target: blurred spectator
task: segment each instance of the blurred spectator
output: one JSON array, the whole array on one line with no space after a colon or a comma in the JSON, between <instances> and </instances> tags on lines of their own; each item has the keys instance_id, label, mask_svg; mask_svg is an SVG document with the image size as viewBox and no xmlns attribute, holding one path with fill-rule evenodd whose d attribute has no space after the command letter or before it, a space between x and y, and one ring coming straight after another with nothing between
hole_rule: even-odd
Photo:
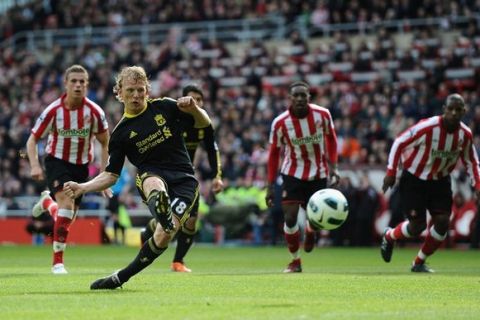
<instances>
[{"instance_id":1,"label":"blurred spectator","mask_svg":"<svg viewBox=\"0 0 480 320\"><path fill-rule=\"evenodd\" d=\"M355 200L356 206L355 215L352 215L348 218L353 220L353 226L354 224L352 243L353 246L370 246L373 242L373 223L380 207L380 201L378 192L372 185L366 172L361 177L359 188L356 192L356 196Z\"/></svg>"},{"instance_id":2,"label":"blurred spectator","mask_svg":"<svg viewBox=\"0 0 480 320\"><path fill-rule=\"evenodd\" d=\"M121 214L123 213L123 215L127 214L125 207L125 201L123 195L128 192L129 192L132 179L126 166L124 166L118 179L116 183L111 187L113 197L109 198L107 208L109 212L109 222L113 227L114 236L111 242L114 244L125 244L125 228L129 227L122 223ZM120 210L125 210L121 213Z\"/></svg>"},{"instance_id":3,"label":"blurred spectator","mask_svg":"<svg viewBox=\"0 0 480 320\"><path fill-rule=\"evenodd\" d=\"M354 232L356 220L354 219L357 215L357 188L354 187L351 180L349 176L342 176L339 182L338 190L341 191L346 198L348 203L349 210L349 216L345 222L337 229L331 231L330 236L332 240L332 244L335 246L354 245Z\"/></svg>"},{"instance_id":4,"label":"blurred spectator","mask_svg":"<svg viewBox=\"0 0 480 320\"><path fill-rule=\"evenodd\" d=\"M451 244L462 242L469 242L474 243L470 240L476 240L473 234L476 230L475 229L475 225L477 218L477 207L474 200L467 200L465 196L462 192L457 192L453 198L452 214L450 218L450 230L448 236Z\"/></svg>"},{"instance_id":5,"label":"blurred spectator","mask_svg":"<svg viewBox=\"0 0 480 320\"><path fill-rule=\"evenodd\" d=\"M40 216L36 217L30 216L25 228L28 233L32 235L32 240L33 244L44 244L44 237L49 237L51 241L53 236L53 232L54 220L51 215L47 212L43 212Z\"/></svg>"}]
</instances>

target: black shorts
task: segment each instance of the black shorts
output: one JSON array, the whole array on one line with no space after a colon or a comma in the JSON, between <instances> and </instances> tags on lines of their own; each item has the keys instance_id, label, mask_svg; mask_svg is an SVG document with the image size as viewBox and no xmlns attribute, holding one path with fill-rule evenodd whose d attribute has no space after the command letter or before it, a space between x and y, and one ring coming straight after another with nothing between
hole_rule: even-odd
<instances>
[{"instance_id":1,"label":"black shorts","mask_svg":"<svg viewBox=\"0 0 480 320\"><path fill-rule=\"evenodd\" d=\"M195 201L190 212L190 217L196 217L198 216L199 204L200 197L198 196Z\"/></svg>"},{"instance_id":2,"label":"black shorts","mask_svg":"<svg viewBox=\"0 0 480 320\"><path fill-rule=\"evenodd\" d=\"M317 191L326 188L327 184L327 178L323 179L308 181L303 180L290 176L282 175L283 180L282 189L282 203L298 203L303 206L305 206L311 196Z\"/></svg>"},{"instance_id":3,"label":"black shorts","mask_svg":"<svg viewBox=\"0 0 480 320\"><path fill-rule=\"evenodd\" d=\"M87 181L89 173L88 168L88 164L82 165L73 164L68 162L51 156L47 156L44 161L45 165L46 178L48 187L51 192L51 195L54 199L54 194L62 190L63 190L63 184L69 181L74 181L78 183L82 183ZM75 204L79 205L83 196L81 196L75 199Z\"/></svg>"},{"instance_id":4,"label":"black shorts","mask_svg":"<svg viewBox=\"0 0 480 320\"><path fill-rule=\"evenodd\" d=\"M441 213L450 213L452 206L452 198L451 181L450 176L448 176L438 180L423 180L418 178L407 171L405 169L400 177L399 188L402 211L408 219L426 218L426 210L428 210L430 214Z\"/></svg>"},{"instance_id":5,"label":"black shorts","mask_svg":"<svg viewBox=\"0 0 480 320\"><path fill-rule=\"evenodd\" d=\"M175 171L160 170L150 171L141 173L139 172L136 177L136 185L138 192L145 203L147 195L144 194L142 186L145 179L150 176L154 176L160 178L166 185L171 204L173 214L179 219L181 223L185 222L188 218L194 206L198 202L199 192L199 183L193 174Z\"/></svg>"}]
</instances>

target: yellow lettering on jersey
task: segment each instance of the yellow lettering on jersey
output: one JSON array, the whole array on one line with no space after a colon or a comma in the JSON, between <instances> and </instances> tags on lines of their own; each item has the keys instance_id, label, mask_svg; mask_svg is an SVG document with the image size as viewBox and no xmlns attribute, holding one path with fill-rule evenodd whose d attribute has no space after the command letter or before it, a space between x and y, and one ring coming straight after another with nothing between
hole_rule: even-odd
<instances>
[{"instance_id":1,"label":"yellow lettering on jersey","mask_svg":"<svg viewBox=\"0 0 480 320\"><path fill-rule=\"evenodd\" d=\"M162 130L165 138L168 138L172 136L171 130L167 127L164 127Z\"/></svg>"}]
</instances>

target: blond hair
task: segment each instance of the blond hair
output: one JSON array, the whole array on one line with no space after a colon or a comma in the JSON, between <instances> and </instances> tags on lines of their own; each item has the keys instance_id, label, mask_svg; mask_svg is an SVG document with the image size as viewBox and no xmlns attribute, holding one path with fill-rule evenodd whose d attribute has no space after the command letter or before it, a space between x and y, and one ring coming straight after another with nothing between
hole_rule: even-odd
<instances>
[{"instance_id":1,"label":"blond hair","mask_svg":"<svg viewBox=\"0 0 480 320\"><path fill-rule=\"evenodd\" d=\"M119 93L123 85L123 81L128 78L137 81L141 81L145 82L147 90L150 91L150 84L144 68L139 66L130 66L122 69L115 79L116 82L113 91L116 96L117 100L122 101Z\"/></svg>"},{"instance_id":2,"label":"blond hair","mask_svg":"<svg viewBox=\"0 0 480 320\"><path fill-rule=\"evenodd\" d=\"M75 64L66 69L66 70L64 74L64 80L67 81L70 74L71 73L82 73L86 74L87 82L89 79L88 71L82 66L77 64Z\"/></svg>"}]
</instances>

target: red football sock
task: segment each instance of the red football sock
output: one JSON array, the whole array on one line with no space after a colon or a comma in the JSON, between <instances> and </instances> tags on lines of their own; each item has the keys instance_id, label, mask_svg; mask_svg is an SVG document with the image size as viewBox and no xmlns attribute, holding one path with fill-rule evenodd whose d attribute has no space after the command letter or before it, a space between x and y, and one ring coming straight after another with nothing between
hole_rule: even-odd
<instances>
[{"instance_id":1,"label":"red football sock","mask_svg":"<svg viewBox=\"0 0 480 320\"><path fill-rule=\"evenodd\" d=\"M441 235L433 228L435 227L431 227L420 250L417 255L414 262L416 264L423 264L428 256L432 255L440 246L445 238L446 238L446 233L445 235Z\"/></svg>"},{"instance_id":2,"label":"red football sock","mask_svg":"<svg viewBox=\"0 0 480 320\"><path fill-rule=\"evenodd\" d=\"M49 206L53 203L57 203L49 196L45 198L41 204L41 205L44 210L48 210Z\"/></svg>"},{"instance_id":3,"label":"red football sock","mask_svg":"<svg viewBox=\"0 0 480 320\"><path fill-rule=\"evenodd\" d=\"M58 204L52 200L52 201L47 207L47 209L49 213L53 218L55 220L57 219L58 211Z\"/></svg>"},{"instance_id":4,"label":"red football sock","mask_svg":"<svg viewBox=\"0 0 480 320\"><path fill-rule=\"evenodd\" d=\"M298 229L296 232L292 234L284 233L288 249L291 254L295 254L299 249L300 243L300 232Z\"/></svg>"},{"instance_id":5,"label":"red football sock","mask_svg":"<svg viewBox=\"0 0 480 320\"><path fill-rule=\"evenodd\" d=\"M63 254L66 246L67 236L68 238L69 229L72 219L67 218L65 217L59 216L55 222L54 226L53 247L54 252L53 257L53 264L63 263Z\"/></svg>"},{"instance_id":6,"label":"red football sock","mask_svg":"<svg viewBox=\"0 0 480 320\"><path fill-rule=\"evenodd\" d=\"M385 236L388 241L392 242L392 241L405 239L411 237L408 231L407 227L409 222L408 221L404 221L396 226L395 228L388 231Z\"/></svg>"}]
</instances>

